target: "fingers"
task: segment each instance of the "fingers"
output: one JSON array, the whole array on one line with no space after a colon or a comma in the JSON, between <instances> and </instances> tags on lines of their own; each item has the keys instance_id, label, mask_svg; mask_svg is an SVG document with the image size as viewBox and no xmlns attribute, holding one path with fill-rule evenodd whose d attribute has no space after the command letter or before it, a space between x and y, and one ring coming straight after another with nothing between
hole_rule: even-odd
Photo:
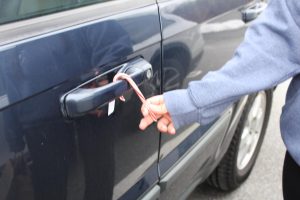
<instances>
[{"instance_id":1,"label":"fingers","mask_svg":"<svg viewBox=\"0 0 300 200\"><path fill-rule=\"evenodd\" d=\"M139 127L141 130L145 130L147 127L153 123L153 119L148 115L146 116L145 117L141 119L139 126Z\"/></svg>"},{"instance_id":2,"label":"fingers","mask_svg":"<svg viewBox=\"0 0 300 200\"><path fill-rule=\"evenodd\" d=\"M149 115L149 112L147 107L144 103L141 108L141 112L143 115L145 117Z\"/></svg>"},{"instance_id":3,"label":"fingers","mask_svg":"<svg viewBox=\"0 0 300 200\"><path fill-rule=\"evenodd\" d=\"M157 127L159 131L164 133L168 133L172 135L174 135L176 132L174 125L172 122L170 117L166 115L162 117L161 117L157 123ZM154 122L152 118L149 116L145 116L147 117L142 118L140 122L139 127L142 130L144 130Z\"/></svg>"},{"instance_id":4,"label":"fingers","mask_svg":"<svg viewBox=\"0 0 300 200\"><path fill-rule=\"evenodd\" d=\"M159 131L166 133L172 134L172 135L176 133L176 131L173 123L171 118L168 113L166 106L164 102L163 95L157 95L159 96L154 96L146 100L148 102L146 103L142 104L141 111L144 117L141 121L139 126L141 130L145 130L147 127L153 123L153 119L150 117L149 113L149 109L154 113L159 120L157 124L157 127Z\"/></svg>"},{"instance_id":5,"label":"fingers","mask_svg":"<svg viewBox=\"0 0 300 200\"><path fill-rule=\"evenodd\" d=\"M168 113L167 109L164 103L163 104L155 105L152 104L148 105L149 109L151 109L153 113L159 115L163 115L167 113Z\"/></svg>"},{"instance_id":6,"label":"fingers","mask_svg":"<svg viewBox=\"0 0 300 200\"><path fill-rule=\"evenodd\" d=\"M158 121L157 126L157 127L159 131L164 133L168 133L172 135L174 135L176 132L175 128L172 122L169 117L165 116L163 117Z\"/></svg>"},{"instance_id":7,"label":"fingers","mask_svg":"<svg viewBox=\"0 0 300 200\"><path fill-rule=\"evenodd\" d=\"M167 118L163 117L158 121L157 126L158 130L161 132L162 132L166 133L168 130L168 126L170 123L170 122Z\"/></svg>"},{"instance_id":8,"label":"fingers","mask_svg":"<svg viewBox=\"0 0 300 200\"><path fill-rule=\"evenodd\" d=\"M176 130L173 123L170 123L168 126L168 133L172 135L176 134Z\"/></svg>"},{"instance_id":9,"label":"fingers","mask_svg":"<svg viewBox=\"0 0 300 200\"><path fill-rule=\"evenodd\" d=\"M141 108L141 111L144 117L141 121L139 126L141 130L145 130L147 127L153 123L153 119L150 117L149 112L149 108L155 114L157 118L159 118L164 114L168 111L167 110L165 106L161 104L163 102L163 96L161 95L157 96L155 96L148 99L147 98L147 103L144 103Z\"/></svg>"},{"instance_id":10,"label":"fingers","mask_svg":"<svg viewBox=\"0 0 300 200\"><path fill-rule=\"evenodd\" d=\"M155 114L159 116L163 115L167 113L168 113L166 106L164 103L158 104L153 104L149 101L151 100L147 100L148 104L144 103L141 108L141 113L142 111L143 116L145 116L149 115L149 109Z\"/></svg>"}]
</instances>

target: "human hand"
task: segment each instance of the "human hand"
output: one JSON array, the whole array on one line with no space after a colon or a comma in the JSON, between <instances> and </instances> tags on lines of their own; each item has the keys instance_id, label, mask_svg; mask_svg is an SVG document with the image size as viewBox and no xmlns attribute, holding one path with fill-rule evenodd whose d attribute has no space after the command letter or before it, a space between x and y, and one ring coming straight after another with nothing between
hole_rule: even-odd
<instances>
[{"instance_id":1,"label":"human hand","mask_svg":"<svg viewBox=\"0 0 300 200\"><path fill-rule=\"evenodd\" d=\"M154 96L146 100L148 102L148 106L144 103L141 108L141 111L143 115L143 117L140 122L139 126L141 130L145 130L148 126L152 124L154 121L149 114L147 107L153 111L153 112L156 116L158 120L157 125L158 130L161 132L168 133L174 135L176 132L171 118L170 115L167 110L163 97L163 95L157 95L159 96Z\"/></svg>"}]
</instances>

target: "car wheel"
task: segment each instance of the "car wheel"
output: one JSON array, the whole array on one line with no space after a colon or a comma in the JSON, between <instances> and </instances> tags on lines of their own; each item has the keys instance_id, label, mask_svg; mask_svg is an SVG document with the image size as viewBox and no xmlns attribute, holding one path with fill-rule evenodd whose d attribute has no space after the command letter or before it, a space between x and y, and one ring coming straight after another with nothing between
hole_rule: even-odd
<instances>
[{"instance_id":1,"label":"car wheel","mask_svg":"<svg viewBox=\"0 0 300 200\"><path fill-rule=\"evenodd\" d=\"M215 187L224 191L232 190L236 188L247 179L254 165L262 144L267 126L269 118L271 108L272 96L272 91L263 91L250 96L242 114L241 118L228 150L219 165L211 175L207 181L210 185Z\"/></svg>"}]
</instances>

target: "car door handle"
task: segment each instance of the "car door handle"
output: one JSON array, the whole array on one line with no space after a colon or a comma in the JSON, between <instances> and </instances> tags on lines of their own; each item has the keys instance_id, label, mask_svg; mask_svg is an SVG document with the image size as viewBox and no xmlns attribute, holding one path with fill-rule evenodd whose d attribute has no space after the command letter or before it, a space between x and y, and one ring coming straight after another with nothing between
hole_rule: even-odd
<instances>
[{"instance_id":1,"label":"car door handle","mask_svg":"<svg viewBox=\"0 0 300 200\"><path fill-rule=\"evenodd\" d=\"M129 84L124 80L119 80L97 88L84 88L80 87L76 88L69 92L65 94L60 98L61 106L61 110L64 116L64 117L71 118L82 116L92 111L114 99L119 97L123 95L127 91L131 88ZM145 81L150 79L153 75L152 69L152 65L148 62L141 58L139 58L124 64L116 68L120 72L128 74L134 80L137 85L141 85Z\"/></svg>"},{"instance_id":2,"label":"car door handle","mask_svg":"<svg viewBox=\"0 0 300 200\"><path fill-rule=\"evenodd\" d=\"M242 18L245 23L255 20L265 9L267 7L267 3L263 2L259 1L255 1L257 2L253 5L241 11L242 15Z\"/></svg>"}]
</instances>

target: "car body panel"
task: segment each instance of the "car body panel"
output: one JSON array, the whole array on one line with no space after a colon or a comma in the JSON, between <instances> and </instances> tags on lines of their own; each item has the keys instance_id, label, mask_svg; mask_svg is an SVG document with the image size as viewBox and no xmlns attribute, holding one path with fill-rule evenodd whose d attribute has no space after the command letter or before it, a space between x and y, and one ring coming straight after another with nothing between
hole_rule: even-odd
<instances>
[{"instance_id":1,"label":"car body panel","mask_svg":"<svg viewBox=\"0 0 300 200\"><path fill-rule=\"evenodd\" d=\"M126 93L126 103L121 103L117 98L113 114L108 116L108 106L106 105L82 117L73 119L65 119L60 111L60 97L80 85L86 88L100 87L109 83L116 72L111 70L139 56L151 64L156 78L148 81L141 85L141 89L146 97L160 93L160 57L160 43L161 39L158 9L154 1L147 0L143 6L135 10L134 6L119 13L111 12L109 17L99 17L90 21L64 28L43 30L39 33L33 32L17 41L13 35L11 41L0 46L0 86L1 105L0 111L1 121L1 156L2 175L0 181L5 183L0 189L3 198L20 199L129 199L136 199L158 181L157 161L158 155L159 135L154 126L142 133L138 128L140 116L140 102L133 92ZM137 34L144 27L143 23L130 24L134 22L147 21L152 32L145 35ZM85 83L97 76L101 77L96 83ZM109 5L118 7L117 1ZM101 8L107 13L108 6ZM38 18L33 20L42 20Z\"/></svg>"}]
</instances>

